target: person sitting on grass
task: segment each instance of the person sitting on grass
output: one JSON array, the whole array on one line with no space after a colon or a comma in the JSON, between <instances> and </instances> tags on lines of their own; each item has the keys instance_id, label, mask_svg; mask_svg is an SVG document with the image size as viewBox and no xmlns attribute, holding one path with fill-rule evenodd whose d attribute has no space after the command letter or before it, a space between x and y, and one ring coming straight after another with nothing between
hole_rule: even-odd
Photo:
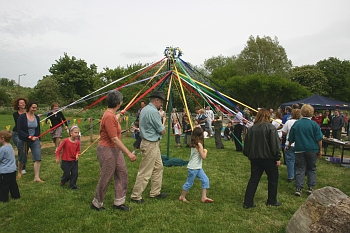
<instances>
[{"instance_id":1,"label":"person sitting on grass","mask_svg":"<svg viewBox=\"0 0 350 233\"><path fill-rule=\"evenodd\" d=\"M0 130L0 143L2 146L0 149L0 202L8 202L9 198L9 191L13 199L19 199L20 197L19 189L16 180L16 162L14 150L10 142L12 135L11 131L5 130Z\"/></svg>"},{"instance_id":2,"label":"person sitting on grass","mask_svg":"<svg viewBox=\"0 0 350 233\"><path fill-rule=\"evenodd\" d=\"M78 177L78 160L80 153L80 149L79 130L78 126L74 124L69 130L69 138L65 138L59 146L56 151L56 164L58 164L60 157L62 151L61 164L61 168L63 171L63 173L60 184L62 187L66 182L70 181L70 189L74 190L78 189L76 184Z\"/></svg>"},{"instance_id":3,"label":"person sitting on grass","mask_svg":"<svg viewBox=\"0 0 350 233\"><path fill-rule=\"evenodd\" d=\"M188 176L187 180L183 186L183 190L178 200L182 201L187 203L186 195L190 188L193 186L194 180L197 176L201 180L202 184L202 196L201 201L204 203L211 203L214 201L206 196L209 185L209 180L202 167L202 162L207 156L207 149L203 149L204 134L202 129L198 127L195 127L192 133L191 138L191 154L189 162L187 167L188 171Z\"/></svg>"},{"instance_id":4,"label":"person sitting on grass","mask_svg":"<svg viewBox=\"0 0 350 233\"><path fill-rule=\"evenodd\" d=\"M233 142L233 129L232 122L228 122L226 127L224 131L224 139L225 141L230 140L230 141L232 140Z\"/></svg>"}]
</instances>

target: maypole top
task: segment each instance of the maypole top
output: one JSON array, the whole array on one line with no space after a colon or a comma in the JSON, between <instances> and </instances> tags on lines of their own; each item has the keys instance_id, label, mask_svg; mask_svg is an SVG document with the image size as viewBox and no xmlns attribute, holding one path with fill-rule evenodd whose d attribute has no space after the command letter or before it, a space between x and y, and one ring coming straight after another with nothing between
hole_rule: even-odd
<instances>
[{"instance_id":1,"label":"maypole top","mask_svg":"<svg viewBox=\"0 0 350 233\"><path fill-rule=\"evenodd\" d=\"M182 51L179 47L175 47L169 46L165 48L164 52L164 56L166 56L168 58L180 58L180 55L181 57L183 53Z\"/></svg>"}]
</instances>

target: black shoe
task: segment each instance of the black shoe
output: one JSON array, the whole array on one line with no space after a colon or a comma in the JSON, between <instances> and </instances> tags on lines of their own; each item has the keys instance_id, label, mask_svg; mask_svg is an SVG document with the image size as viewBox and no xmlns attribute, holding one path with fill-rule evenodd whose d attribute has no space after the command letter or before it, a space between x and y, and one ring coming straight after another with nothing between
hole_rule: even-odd
<instances>
[{"instance_id":1,"label":"black shoe","mask_svg":"<svg viewBox=\"0 0 350 233\"><path fill-rule=\"evenodd\" d=\"M244 210L245 209L248 209L256 207L256 205L251 206L243 205Z\"/></svg>"},{"instance_id":2,"label":"black shoe","mask_svg":"<svg viewBox=\"0 0 350 233\"><path fill-rule=\"evenodd\" d=\"M293 182L294 179L289 179L288 177L287 182L289 183Z\"/></svg>"},{"instance_id":3,"label":"black shoe","mask_svg":"<svg viewBox=\"0 0 350 233\"><path fill-rule=\"evenodd\" d=\"M60 182L60 186L64 186L65 184L65 182Z\"/></svg>"},{"instance_id":4,"label":"black shoe","mask_svg":"<svg viewBox=\"0 0 350 233\"><path fill-rule=\"evenodd\" d=\"M117 209L123 211L129 211L132 209L130 207L126 206L124 204L117 206L118 205L113 205L113 209Z\"/></svg>"},{"instance_id":5,"label":"black shoe","mask_svg":"<svg viewBox=\"0 0 350 233\"><path fill-rule=\"evenodd\" d=\"M277 207L282 205L282 203L278 202L277 202L273 204L271 203L266 203L266 206L273 206Z\"/></svg>"},{"instance_id":6,"label":"black shoe","mask_svg":"<svg viewBox=\"0 0 350 233\"><path fill-rule=\"evenodd\" d=\"M143 204L145 201L142 199L139 200L131 199L131 203L132 202L139 204Z\"/></svg>"},{"instance_id":7,"label":"black shoe","mask_svg":"<svg viewBox=\"0 0 350 233\"><path fill-rule=\"evenodd\" d=\"M97 211L102 211L106 209L103 207L98 208L92 204L91 204L90 208Z\"/></svg>"},{"instance_id":8,"label":"black shoe","mask_svg":"<svg viewBox=\"0 0 350 233\"><path fill-rule=\"evenodd\" d=\"M78 187L76 186L74 186L69 188L72 190L78 190Z\"/></svg>"},{"instance_id":9,"label":"black shoe","mask_svg":"<svg viewBox=\"0 0 350 233\"><path fill-rule=\"evenodd\" d=\"M167 193L161 193L158 195L150 198L154 198L161 199L165 198L169 195Z\"/></svg>"}]
</instances>

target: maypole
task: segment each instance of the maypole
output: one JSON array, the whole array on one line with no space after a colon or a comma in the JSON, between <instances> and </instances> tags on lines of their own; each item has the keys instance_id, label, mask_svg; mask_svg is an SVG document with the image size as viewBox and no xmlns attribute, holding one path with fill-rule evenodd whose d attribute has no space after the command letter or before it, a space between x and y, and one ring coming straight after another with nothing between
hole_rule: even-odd
<instances>
[{"instance_id":1,"label":"maypole","mask_svg":"<svg viewBox=\"0 0 350 233\"><path fill-rule=\"evenodd\" d=\"M172 82L173 76L172 76L169 81L168 100L168 109L167 107L168 113L168 123L167 142L167 156L170 157L170 136L172 129L171 119L172 105ZM176 61L176 59L182 55L182 50L177 47L175 47L175 48L171 46L172 47L166 47L164 51L164 54L167 58L167 68L169 72L172 68L171 66L172 64L174 65Z\"/></svg>"}]
</instances>

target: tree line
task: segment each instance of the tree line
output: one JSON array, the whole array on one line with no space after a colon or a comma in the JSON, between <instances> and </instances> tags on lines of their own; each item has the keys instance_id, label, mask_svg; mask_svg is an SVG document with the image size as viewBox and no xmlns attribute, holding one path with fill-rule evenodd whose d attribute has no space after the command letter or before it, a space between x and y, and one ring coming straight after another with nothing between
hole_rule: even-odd
<instances>
[{"instance_id":1,"label":"tree line","mask_svg":"<svg viewBox=\"0 0 350 233\"><path fill-rule=\"evenodd\" d=\"M277 37L272 38L268 36L260 37L250 36L244 48L238 55L228 56L217 55L205 60L203 65L193 68L200 75L202 79L216 89L253 108L263 107L270 108L277 108L281 103L304 98L314 94L322 95L336 100L350 102L350 61L342 61L335 57L330 57L313 64L294 67L285 50L280 44ZM34 99L40 103L49 105L53 102L58 102L62 105L71 103L114 81L126 76L149 65L138 63L112 69L105 67L102 72L98 72L95 64L88 64L83 60L64 53L49 69L50 74L39 80L34 88L21 88L21 94L30 99ZM17 85L15 81L4 78L0 78L0 105L8 105L17 95L16 91ZM121 90L126 101L130 101L133 96L145 87L146 81L127 87L127 91ZM174 90L173 96L174 106L180 108L182 104ZM154 72L146 72L137 80L152 76ZM87 99L77 105L84 106L95 101ZM117 83L110 86L108 90L118 87L121 83ZM194 101L188 101L191 108L198 104ZM160 72L166 72L165 68ZM123 83L131 80L126 79Z\"/></svg>"}]
</instances>

